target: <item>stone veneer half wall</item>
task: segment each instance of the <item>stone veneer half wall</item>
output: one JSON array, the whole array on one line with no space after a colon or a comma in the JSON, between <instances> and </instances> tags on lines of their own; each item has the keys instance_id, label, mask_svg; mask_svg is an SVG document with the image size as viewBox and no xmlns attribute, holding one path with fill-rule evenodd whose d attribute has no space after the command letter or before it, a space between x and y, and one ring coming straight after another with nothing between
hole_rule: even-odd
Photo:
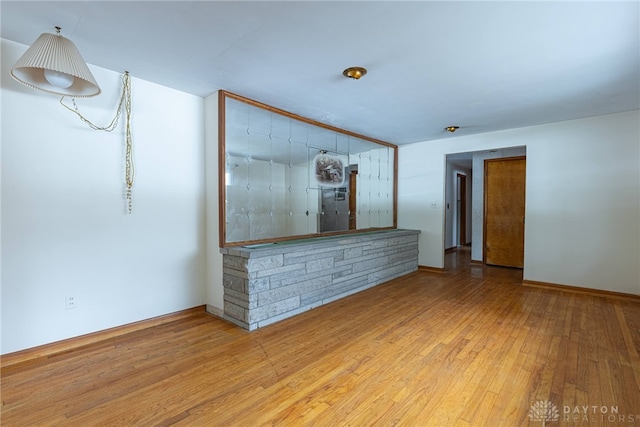
<instances>
[{"instance_id":1,"label":"stone veneer half wall","mask_svg":"<svg viewBox=\"0 0 640 427\"><path fill-rule=\"evenodd\" d=\"M224 318L248 330L256 329L410 273L418 269L418 230L389 230L383 231L303 240L245 247L223 248Z\"/></svg>"}]
</instances>

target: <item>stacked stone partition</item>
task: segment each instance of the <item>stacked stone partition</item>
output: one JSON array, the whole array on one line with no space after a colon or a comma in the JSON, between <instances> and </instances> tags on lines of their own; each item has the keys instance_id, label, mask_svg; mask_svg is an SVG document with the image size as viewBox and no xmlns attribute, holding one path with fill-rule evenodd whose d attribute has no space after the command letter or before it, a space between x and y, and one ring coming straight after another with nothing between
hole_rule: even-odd
<instances>
[{"instance_id":1,"label":"stacked stone partition","mask_svg":"<svg viewBox=\"0 0 640 427\"><path fill-rule=\"evenodd\" d=\"M224 318L248 330L253 330L347 296L417 270L418 266L418 230L389 230L382 231L244 247L223 248Z\"/></svg>"}]
</instances>

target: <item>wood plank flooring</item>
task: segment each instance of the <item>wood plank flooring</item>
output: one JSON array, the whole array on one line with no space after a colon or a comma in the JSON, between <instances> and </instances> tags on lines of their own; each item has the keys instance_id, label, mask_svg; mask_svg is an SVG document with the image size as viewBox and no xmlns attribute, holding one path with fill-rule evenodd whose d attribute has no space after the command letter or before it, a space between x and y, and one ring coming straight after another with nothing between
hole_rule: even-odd
<instances>
[{"instance_id":1,"label":"wood plank flooring","mask_svg":"<svg viewBox=\"0 0 640 427\"><path fill-rule=\"evenodd\" d=\"M640 425L640 303L636 300L566 292L521 286L521 270L470 264L468 250L447 254L445 273L415 273L251 333L201 312L184 319L138 331L35 362L3 368L1 380L1 426L151 426L310 426L523 426L562 425ZM531 407L547 401L557 409L557 423L553 412L529 414Z\"/></svg>"}]
</instances>

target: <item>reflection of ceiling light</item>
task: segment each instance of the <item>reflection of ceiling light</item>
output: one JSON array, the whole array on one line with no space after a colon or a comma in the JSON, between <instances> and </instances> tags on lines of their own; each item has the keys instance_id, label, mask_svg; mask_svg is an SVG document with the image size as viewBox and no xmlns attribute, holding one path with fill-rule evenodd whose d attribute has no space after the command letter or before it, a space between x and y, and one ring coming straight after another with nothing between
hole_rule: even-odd
<instances>
[{"instance_id":1,"label":"reflection of ceiling light","mask_svg":"<svg viewBox=\"0 0 640 427\"><path fill-rule=\"evenodd\" d=\"M453 133L458 129L459 129L459 126L449 126L444 129L447 131Z\"/></svg>"},{"instance_id":2,"label":"reflection of ceiling light","mask_svg":"<svg viewBox=\"0 0 640 427\"><path fill-rule=\"evenodd\" d=\"M356 80L360 79L362 76L366 75L367 71L365 68L359 67L349 67L343 71L343 75L346 77Z\"/></svg>"}]
</instances>

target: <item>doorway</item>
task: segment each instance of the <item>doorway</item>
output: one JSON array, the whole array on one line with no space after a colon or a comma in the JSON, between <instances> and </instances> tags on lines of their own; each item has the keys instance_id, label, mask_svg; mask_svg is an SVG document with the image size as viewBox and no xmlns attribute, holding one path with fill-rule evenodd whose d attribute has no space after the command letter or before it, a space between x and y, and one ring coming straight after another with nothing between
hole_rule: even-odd
<instances>
[{"instance_id":1,"label":"doorway","mask_svg":"<svg viewBox=\"0 0 640 427\"><path fill-rule=\"evenodd\" d=\"M443 206L444 222L444 235L443 256L445 251L460 247L458 243L464 241L470 248L471 263L484 263L484 236L485 219L484 198L484 160L520 157L526 158L526 146L508 147L446 154L445 163L445 202ZM459 181L458 174L466 175L466 222L465 227L466 239L459 228L458 189Z\"/></svg>"}]
</instances>

